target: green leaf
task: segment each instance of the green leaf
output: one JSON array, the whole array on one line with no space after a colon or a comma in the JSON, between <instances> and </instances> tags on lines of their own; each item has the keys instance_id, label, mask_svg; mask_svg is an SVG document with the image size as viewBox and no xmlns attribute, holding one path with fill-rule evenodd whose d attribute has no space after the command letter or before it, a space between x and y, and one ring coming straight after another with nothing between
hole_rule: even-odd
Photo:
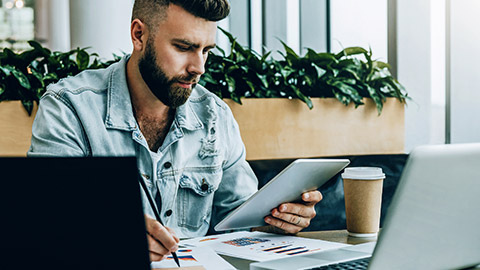
<instances>
[{"instance_id":1,"label":"green leaf","mask_svg":"<svg viewBox=\"0 0 480 270\"><path fill-rule=\"evenodd\" d=\"M268 52L262 56L261 60L260 60L263 64L265 62L268 57L269 57L272 52L270 52L272 51Z\"/></svg>"},{"instance_id":2,"label":"green leaf","mask_svg":"<svg viewBox=\"0 0 480 270\"><path fill-rule=\"evenodd\" d=\"M230 33L219 26L216 27L220 30L221 30L222 33L226 35L230 42L230 43L234 43L236 39L237 38L233 37L232 33L231 35Z\"/></svg>"},{"instance_id":3,"label":"green leaf","mask_svg":"<svg viewBox=\"0 0 480 270\"><path fill-rule=\"evenodd\" d=\"M391 68L391 66L387 63L386 63L379 61L375 61L374 60L373 65L374 68L383 69L385 68L390 70Z\"/></svg>"},{"instance_id":4,"label":"green leaf","mask_svg":"<svg viewBox=\"0 0 480 270\"><path fill-rule=\"evenodd\" d=\"M225 51L220 47L218 46L214 47L221 53L224 58L226 55ZM209 55L213 54L213 52L209 52Z\"/></svg>"},{"instance_id":5,"label":"green leaf","mask_svg":"<svg viewBox=\"0 0 480 270\"><path fill-rule=\"evenodd\" d=\"M298 98L302 100L302 101L306 103L309 108L309 109L313 109L313 104L310 98L304 95L300 92L298 88L295 87L294 90Z\"/></svg>"},{"instance_id":6,"label":"green leaf","mask_svg":"<svg viewBox=\"0 0 480 270\"><path fill-rule=\"evenodd\" d=\"M228 90L230 93L234 93L236 88L235 79L232 77L226 77L226 79L228 86Z\"/></svg>"},{"instance_id":7,"label":"green leaf","mask_svg":"<svg viewBox=\"0 0 480 270\"><path fill-rule=\"evenodd\" d=\"M332 63L337 63L338 60L335 57L335 56L329 53L317 53L311 49L307 49L306 59L313 62L315 64L320 67L322 67Z\"/></svg>"},{"instance_id":8,"label":"green leaf","mask_svg":"<svg viewBox=\"0 0 480 270\"><path fill-rule=\"evenodd\" d=\"M336 80L332 80L331 82L330 80L330 85L338 89L339 90L351 99L356 103L362 103L362 97L359 95L357 90L353 87L347 83L346 83L343 81Z\"/></svg>"},{"instance_id":9,"label":"green leaf","mask_svg":"<svg viewBox=\"0 0 480 270\"><path fill-rule=\"evenodd\" d=\"M22 100L22 103L27 112L29 116L31 116L33 109L33 101L31 100Z\"/></svg>"},{"instance_id":10,"label":"green leaf","mask_svg":"<svg viewBox=\"0 0 480 270\"><path fill-rule=\"evenodd\" d=\"M29 40L31 41L28 41L29 45L34 48L34 50L38 52L42 55L47 57L50 56L51 52L49 49L45 48L39 43L33 40Z\"/></svg>"},{"instance_id":11,"label":"green leaf","mask_svg":"<svg viewBox=\"0 0 480 270\"><path fill-rule=\"evenodd\" d=\"M84 50L78 50L77 52L76 59L79 70L84 70L88 67L89 63L89 59L90 57L88 53Z\"/></svg>"},{"instance_id":12,"label":"green leaf","mask_svg":"<svg viewBox=\"0 0 480 270\"><path fill-rule=\"evenodd\" d=\"M290 65L297 65L299 62L299 56L295 53L293 49L288 46L287 44L280 40L280 41L282 44L286 53L286 55L284 55L284 57ZM281 52L279 53L283 55Z\"/></svg>"},{"instance_id":13,"label":"green leaf","mask_svg":"<svg viewBox=\"0 0 480 270\"><path fill-rule=\"evenodd\" d=\"M43 77L41 73L32 68L31 70L34 77L37 78L37 79L40 83L42 88L46 87L45 86Z\"/></svg>"},{"instance_id":14,"label":"green leaf","mask_svg":"<svg viewBox=\"0 0 480 270\"><path fill-rule=\"evenodd\" d=\"M376 105L377 111L378 111L378 115L380 115L382 111L383 107L382 99L381 98L375 89L370 86L371 85L366 85L367 87L368 93L369 91L370 96L373 100Z\"/></svg>"},{"instance_id":15,"label":"green leaf","mask_svg":"<svg viewBox=\"0 0 480 270\"><path fill-rule=\"evenodd\" d=\"M299 57L294 51L294 50L285 43L283 41L279 40L282 44L287 54L287 56L295 57L295 59L298 59Z\"/></svg>"},{"instance_id":16,"label":"green leaf","mask_svg":"<svg viewBox=\"0 0 480 270\"><path fill-rule=\"evenodd\" d=\"M336 59L339 59L345 56L359 55L360 54L367 55L368 53L368 51L361 47L349 47L347 48L346 48L337 54L335 56Z\"/></svg>"},{"instance_id":17,"label":"green leaf","mask_svg":"<svg viewBox=\"0 0 480 270\"><path fill-rule=\"evenodd\" d=\"M56 82L56 81L60 79L57 74L53 73L49 73L45 75L43 79L45 80L43 81L48 81L48 80Z\"/></svg>"},{"instance_id":18,"label":"green leaf","mask_svg":"<svg viewBox=\"0 0 480 270\"><path fill-rule=\"evenodd\" d=\"M345 105L349 105L351 101L351 98L347 96L342 94L339 92L332 89L332 91L335 97L336 98L342 103Z\"/></svg>"},{"instance_id":19,"label":"green leaf","mask_svg":"<svg viewBox=\"0 0 480 270\"><path fill-rule=\"evenodd\" d=\"M27 77L21 72L15 69L11 70L12 74L17 80L21 86L27 89L30 89L31 87L30 83Z\"/></svg>"},{"instance_id":20,"label":"green leaf","mask_svg":"<svg viewBox=\"0 0 480 270\"><path fill-rule=\"evenodd\" d=\"M6 75L4 76L9 76L11 74L12 70L16 69L15 68L11 66L7 65L8 66L0 66L0 70Z\"/></svg>"}]
</instances>

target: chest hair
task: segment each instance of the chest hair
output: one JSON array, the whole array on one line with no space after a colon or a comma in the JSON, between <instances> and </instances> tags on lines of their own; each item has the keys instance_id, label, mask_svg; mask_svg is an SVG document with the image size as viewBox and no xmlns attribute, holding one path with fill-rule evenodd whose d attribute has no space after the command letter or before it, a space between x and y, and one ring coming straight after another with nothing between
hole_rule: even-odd
<instances>
[{"instance_id":1,"label":"chest hair","mask_svg":"<svg viewBox=\"0 0 480 270\"><path fill-rule=\"evenodd\" d=\"M150 151L157 152L160 147L163 143L173 122L174 116L170 112L167 117L140 116L137 116L137 121L139 125L140 129L146 140L148 144Z\"/></svg>"}]
</instances>

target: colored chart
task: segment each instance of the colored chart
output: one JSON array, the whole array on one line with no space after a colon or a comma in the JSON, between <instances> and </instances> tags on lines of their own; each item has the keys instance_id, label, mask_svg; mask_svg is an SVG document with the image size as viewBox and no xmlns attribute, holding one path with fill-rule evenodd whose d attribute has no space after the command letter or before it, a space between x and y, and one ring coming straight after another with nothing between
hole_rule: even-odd
<instances>
[{"instance_id":1,"label":"colored chart","mask_svg":"<svg viewBox=\"0 0 480 270\"><path fill-rule=\"evenodd\" d=\"M180 260L178 261L196 261L194 262L198 261L191 255L181 256L182 255L176 257ZM173 260L173 257L168 255L167 260Z\"/></svg>"},{"instance_id":2,"label":"colored chart","mask_svg":"<svg viewBox=\"0 0 480 270\"><path fill-rule=\"evenodd\" d=\"M181 267L179 269L172 256L168 256L165 260L157 261L151 263L151 269L163 269L168 270L183 269L194 270L217 269L227 269L232 270L235 268L229 264L214 252L212 249L205 247L199 248L194 247L190 248L181 248L176 251L177 256Z\"/></svg>"},{"instance_id":3,"label":"colored chart","mask_svg":"<svg viewBox=\"0 0 480 270\"><path fill-rule=\"evenodd\" d=\"M242 247L270 241L269 239L258 238L244 237L243 238L239 238L227 241L222 242L222 243L230 245L237 247Z\"/></svg>"},{"instance_id":4,"label":"colored chart","mask_svg":"<svg viewBox=\"0 0 480 270\"><path fill-rule=\"evenodd\" d=\"M203 242L204 242L216 240L219 238L206 238L199 241L200 243Z\"/></svg>"}]
</instances>

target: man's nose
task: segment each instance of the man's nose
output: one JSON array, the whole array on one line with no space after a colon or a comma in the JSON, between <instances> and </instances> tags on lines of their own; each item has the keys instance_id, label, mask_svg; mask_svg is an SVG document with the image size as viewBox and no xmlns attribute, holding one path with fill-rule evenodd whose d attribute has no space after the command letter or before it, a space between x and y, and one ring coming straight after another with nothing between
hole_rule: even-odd
<instances>
[{"instance_id":1,"label":"man's nose","mask_svg":"<svg viewBox=\"0 0 480 270\"><path fill-rule=\"evenodd\" d=\"M189 64L187 67L187 71L189 74L196 75L203 75L201 74L205 73L205 69L206 55L205 55L202 53L196 53L195 55L194 53L190 59Z\"/></svg>"}]
</instances>

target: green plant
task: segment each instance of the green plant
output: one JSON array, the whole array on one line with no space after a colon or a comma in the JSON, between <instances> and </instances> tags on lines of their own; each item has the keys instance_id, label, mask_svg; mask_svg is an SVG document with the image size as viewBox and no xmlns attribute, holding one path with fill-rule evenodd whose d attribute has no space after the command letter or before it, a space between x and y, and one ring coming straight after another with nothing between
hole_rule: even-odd
<instances>
[{"instance_id":1,"label":"green plant","mask_svg":"<svg viewBox=\"0 0 480 270\"><path fill-rule=\"evenodd\" d=\"M30 115L32 111L34 102L38 102L40 97L45 91L48 84L57 82L60 79L69 76L73 76L86 69L93 69L106 67L120 59L120 56L114 56L115 60L104 62L99 59L97 54L90 54L85 49L76 49L66 52L52 52L34 41L28 41L32 49L20 53L16 53L6 47L0 54L0 102L6 100L21 100L24 107Z\"/></svg>"},{"instance_id":2,"label":"green plant","mask_svg":"<svg viewBox=\"0 0 480 270\"><path fill-rule=\"evenodd\" d=\"M220 54L210 53L206 65L206 72L199 82L221 98L230 98L241 104L241 98L274 98L278 97L297 98L305 102L309 108L314 108L310 97L334 97L347 105L353 102L356 107L363 104L362 97L372 98L380 115L384 103L387 97L394 97L403 102L409 98L403 87L390 73L390 66L386 63L372 59L372 52L359 47L346 48L338 54L326 53L318 53L310 49L305 56L299 56L292 49L282 42L286 53L281 53L284 59L276 60L270 57L271 51L262 56L257 53L240 45L230 33L220 29L231 41L231 51L228 55L219 47ZM120 60L121 56L114 55L114 59L110 61L101 61L96 53L89 54L86 48L79 48L66 52L52 52L35 41L28 41L32 49L18 54L7 48L0 52L0 102L6 100L21 100L26 110L31 114L34 102L38 102L47 85L67 76L73 76L86 69L104 68Z\"/></svg>"},{"instance_id":3,"label":"green plant","mask_svg":"<svg viewBox=\"0 0 480 270\"><path fill-rule=\"evenodd\" d=\"M372 52L359 47L346 48L337 54L329 53L317 53L311 49L302 57L296 54L292 49L282 42L285 53L280 52L284 58L278 61L270 57L271 52L261 56L254 51L241 46L231 34L224 30L219 29L227 36L231 43L231 51L229 55L219 48L220 55L211 53L206 64L206 72L200 82L208 89L222 98L230 98L241 104L241 98L268 98L279 97L298 98L305 102L310 109L314 107L309 97L334 97L346 105L353 102L356 107L363 104L362 98L367 97L373 99L380 114L387 97L394 97L404 102L408 97L404 87L389 73L390 66L386 63L372 59Z\"/></svg>"}]
</instances>

